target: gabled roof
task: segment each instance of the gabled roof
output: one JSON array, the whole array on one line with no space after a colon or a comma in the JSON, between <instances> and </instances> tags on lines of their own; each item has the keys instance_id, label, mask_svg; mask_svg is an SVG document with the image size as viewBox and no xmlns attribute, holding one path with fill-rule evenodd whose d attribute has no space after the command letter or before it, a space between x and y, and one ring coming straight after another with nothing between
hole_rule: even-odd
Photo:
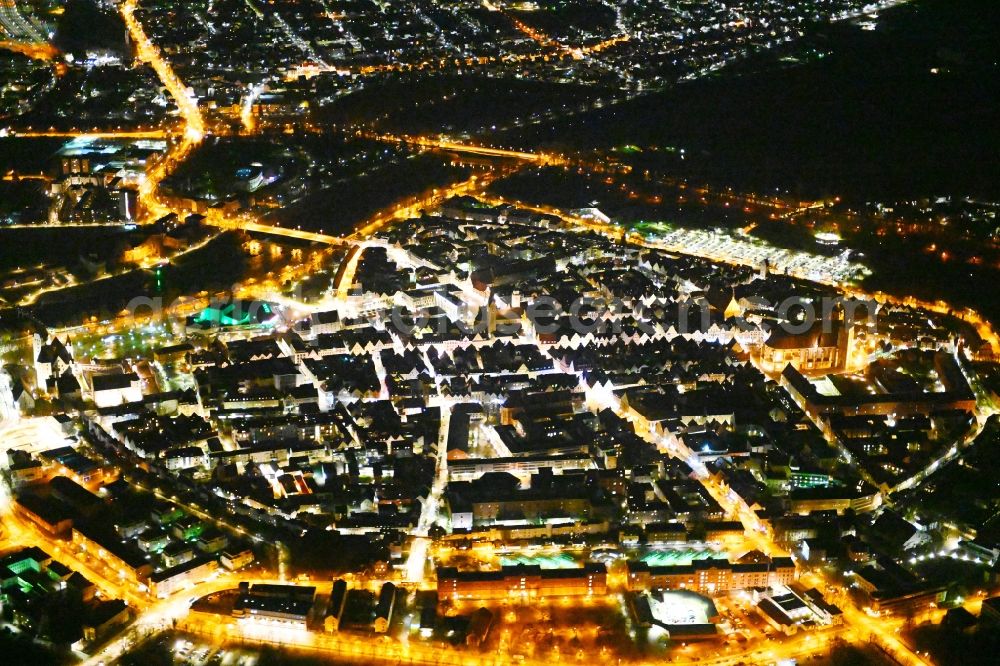
<instances>
[{"instance_id":1,"label":"gabled roof","mask_svg":"<svg viewBox=\"0 0 1000 666\"><path fill-rule=\"evenodd\" d=\"M138 381L138 376L134 373L116 374L94 375L92 379L93 390L96 392L129 388L133 382Z\"/></svg>"},{"instance_id":2,"label":"gabled roof","mask_svg":"<svg viewBox=\"0 0 1000 666\"><path fill-rule=\"evenodd\" d=\"M51 364L58 360L66 364L72 363L72 356L67 348L58 338L54 338L52 342L44 345L40 348L37 360L40 363Z\"/></svg>"}]
</instances>

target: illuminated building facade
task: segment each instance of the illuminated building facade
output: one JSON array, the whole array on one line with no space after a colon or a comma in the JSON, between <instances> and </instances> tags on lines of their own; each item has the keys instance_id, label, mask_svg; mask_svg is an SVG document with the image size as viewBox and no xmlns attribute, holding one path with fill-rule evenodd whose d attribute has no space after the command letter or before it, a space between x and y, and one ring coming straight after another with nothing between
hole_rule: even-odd
<instances>
[{"instance_id":1,"label":"illuminated building facade","mask_svg":"<svg viewBox=\"0 0 1000 666\"><path fill-rule=\"evenodd\" d=\"M627 562L627 585L629 590L634 591L653 589L683 589L705 594L713 594L757 587L769 587L789 584L796 579L796 569L792 558L776 558L765 562L733 563L723 560L702 560L683 565L651 566L643 562Z\"/></svg>"},{"instance_id":2,"label":"illuminated building facade","mask_svg":"<svg viewBox=\"0 0 1000 666\"><path fill-rule=\"evenodd\" d=\"M438 600L530 599L560 596L586 596L603 595L607 593L607 572L604 564L588 564L581 568L571 569L542 569L537 566L520 565L504 567L497 571L473 572L461 572L454 568L438 568Z\"/></svg>"}]
</instances>

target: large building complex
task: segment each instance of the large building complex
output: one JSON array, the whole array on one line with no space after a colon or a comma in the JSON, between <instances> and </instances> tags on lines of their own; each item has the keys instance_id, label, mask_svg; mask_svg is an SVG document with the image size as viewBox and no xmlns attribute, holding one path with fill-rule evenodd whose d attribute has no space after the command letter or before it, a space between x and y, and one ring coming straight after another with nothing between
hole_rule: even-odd
<instances>
[{"instance_id":1,"label":"large building complex","mask_svg":"<svg viewBox=\"0 0 1000 666\"><path fill-rule=\"evenodd\" d=\"M438 568L438 599L453 601L507 599L518 601L527 601L538 598L550 597L603 595L607 593L607 572L604 565L594 564L575 569L543 569L538 566L525 565L504 567L498 571L460 571L454 568Z\"/></svg>"},{"instance_id":2,"label":"large building complex","mask_svg":"<svg viewBox=\"0 0 1000 666\"><path fill-rule=\"evenodd\" d=\"M753 588L766 588L793 583L797 575L795 563L791 558L776 558L760 562L731 562L717 559L699 560L687 564L660 566L651 566L643 562L628 561L626 573L628 589L635 591L653 589L688 590L703 594L717 594Z\"/></svg>"}]
</instances>

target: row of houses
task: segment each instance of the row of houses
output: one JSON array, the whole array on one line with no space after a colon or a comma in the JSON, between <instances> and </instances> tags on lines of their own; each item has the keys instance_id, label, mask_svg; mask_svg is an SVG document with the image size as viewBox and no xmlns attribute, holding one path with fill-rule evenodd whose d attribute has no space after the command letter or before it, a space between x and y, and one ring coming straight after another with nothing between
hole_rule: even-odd
<instances>
[{"instance_id":1,"label":"row of houses","mask_svg":"<svg viewBox=\"0 0 1000 666\"><path fill-rule=\"evenodd\" d=\"M797 576L794 560L787 558L762 558L758 561L746 561L732 562L721 559L696 560L688 564L654 566L638 561L628 561L626 583L629 591L637 591L654 589L687 590L703 594L717 594L753 588L765 588L791 584Z\"/></svg>"}]
</instances>

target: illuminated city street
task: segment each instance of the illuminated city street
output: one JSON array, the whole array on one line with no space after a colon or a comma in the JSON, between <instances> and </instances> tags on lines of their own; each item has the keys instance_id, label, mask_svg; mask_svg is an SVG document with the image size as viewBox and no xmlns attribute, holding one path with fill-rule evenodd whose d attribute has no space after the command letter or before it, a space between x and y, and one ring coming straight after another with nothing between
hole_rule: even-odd
<instances>
[{"instance_id":1,"label":"illuminated city street","mask_svg":"<svg viewBox=\"0 0 1000 666\"><path fill-rule=\"evenodd\" d=\"M323 0L0 0L0 421L0 649L17 663L213 666L265 663L620 665L987 664L1000 647L1000 475L992 458L1000 438L1000 311L993 288L1000 266L1000 192L995 188L998 8L983 0L960 7L938 0L763 2Z\"/></svg>"}]
</instances>

